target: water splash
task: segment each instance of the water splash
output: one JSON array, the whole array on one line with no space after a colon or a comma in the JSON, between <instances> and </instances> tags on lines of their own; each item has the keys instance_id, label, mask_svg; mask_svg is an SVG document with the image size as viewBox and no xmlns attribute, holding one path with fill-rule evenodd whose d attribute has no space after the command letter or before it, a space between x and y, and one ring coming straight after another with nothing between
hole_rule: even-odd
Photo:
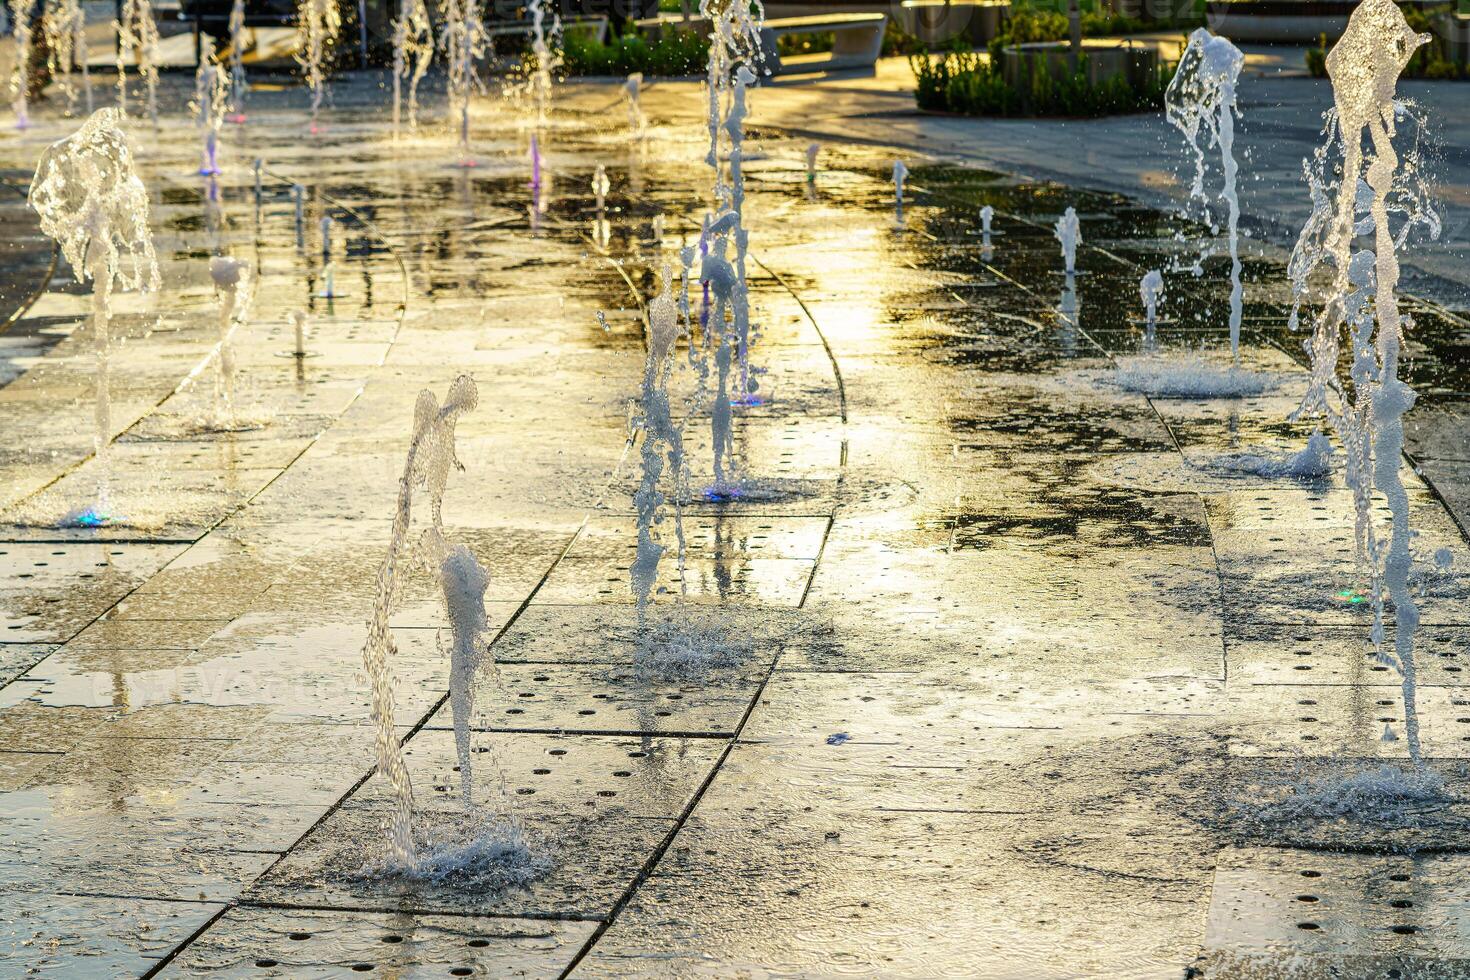
<instances>
[{"instance_id":1,"label":"water splash","mask_svg":"<svg viewBox=\"0 0 1470 980\"><path fill-rule=\"evenodd\" d=\"M1167 119L1184 134L1195 154L1195 171L1190 193L1191 199L1205 203L1206 150L1219 147L1224 184L1219 193L1227 208L1227 238L1231 261L1230 330L1232 357L1238 364L1239 338L1243 309L1242 265L1239 256L1239 201L1237 189L1238 166L1233 153L1235 117L1237 113L1236 87L1245 56L1228 39L1216 36L1203 27L1193 31L1165 96Z\"/></svg>"},{"instance_id":2,"label":"water splash","mask_svg":"<svg viewBox=\"0 0 1470 980\"><path fill-rule=\"evenodd\" d=\"M1060 244L1064 261L1064 272L1069 277L1074 276L1076 271L1075 264L1077 247L1082 241L1079 219L1074 208L1069 206L1055 224L1054 236Z\"/></svg>"},{"instance_id":3,"label":"water splash","mask_svg":"<svg viewBox=\"0 0 1470 980\"><path fill-rule=\"evenodd\" d=\"M325 65L332 49L341 34L342 20L339 5L333 0L299 0L297 11L297 48L294 58L302 68L305 80L311 91L311 118L309 132L318 133L319 112L325 95L326 83Z\"/></svg>"},{"instance_id":4,"label":"water splash","mask_svg":"<svg viewBox=\"0 0 1470 980\"><path fill-rule=\"evenodd\" d=\"M246 122L245 104L249 86L243 59L244 47L245 9L245 0L233 0L228 21L229 41L230 121L239 124Z\"/></svg>"},{"instance_id":5,"label":"water splash","mask_svg":"<svg viewBox=\"0 0 1470 980\"><path fill-rule=\"evenodd\" d=\"M79 281L93 280L91 309L96 356L95 416L94 448L98 472L97 502L91 511L104 517L110 513L110 336L111 296L114 288L154 291L159 287L159 275L148 219L148 195L134 168L132 151L120 126L120 110L107 107L94 113L76 133L44 150L29 191L29 206L37 212L42 231L55 240Z\"/></svg>"},{"instance_id":6,"label":"water splash","mask_svg":"<svg viewBox=\"0 0 1470 980\"><path fill-rule=\"evenodd\" d=\"M204 176L219 175L221 171L218 165L218 141L225 114L228 95L228 79L218 61L212 40L205 36L201 41L199 65L196 71L194 99L191 103L191 109L196 115L196 123L204 136L198 173Z\"/></svg>"},{"instance_id":7,"label":"water splash","mask_svg":"<svg viewBox=\"0 0 1470 980\"><path fill-rule=\"evenodd\" d=\"M400 131L402 95L402 82L406 77L409 82L407 104L407 124L410 131L417 129L417 88L431 64L434 47L432 28L425 0L406 0L393 27L392 43L393 47L393 131L396 137Z\"/></svg>"},{"instance_id":8,"label":"water splash","mask_svg":"<svg viewBox=\"0 0 1470 980\"><path fill-rule=\"evenodd\" d=\"M157 93L160 36L150 0L123 0L118 21L118 43L116 59L118 98L118 109L126 116L127 100L126 65L135 60L139 76L145 81L146 101L149 118L154 126L158 126Z\"/></svg>"},{"instance_id":9,"label":"water splash","mask_svg":"<svg viewBox=\"0 0 1470 980\"><path fill-rule=\"evenodd\" d=\"M395 698L391 661L396 649L388 621L401 590L400 576L408 556L408 535L412 525L414 489L423 487L430 504L430 525L423 537L429 555L442 555L442 499L451 470L461 467L455 455L455 426L460 416L476 407L479 396L474 380L462 374L451 384L442 407L428 388L420 392L416 403L413 432L399 486L388 551L376 577L374 605L363 650L364 666L372 687L372 719L376 729L378 769L389 781L396 802L388 841L395 863L411 867L416 861L417 850L412 828L412 786L400 743L394 730Z\"/></svg>"}]
</instances>

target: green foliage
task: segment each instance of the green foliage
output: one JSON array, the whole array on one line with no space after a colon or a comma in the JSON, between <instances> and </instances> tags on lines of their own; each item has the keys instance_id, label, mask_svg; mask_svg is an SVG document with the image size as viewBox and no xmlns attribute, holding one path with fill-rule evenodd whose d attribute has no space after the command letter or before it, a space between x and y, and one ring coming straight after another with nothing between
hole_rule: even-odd
<instances>
[{"instance_id":1,"label":"green foliage","mask_svg":"<svg viewBox=\"0 0 1470 980\"><path fill-rule=\"evenodd\" d=\"M564 37L564 70L568 76L621 76L636 72L651 76L678 76L697 75L704 71L708 57L709 41L692 32L667 32L652 44L643 35L631 33L612 39L605 45L593 37L577 32L568 31Z\"/></svg>"},{"instance_id":2,"label":"green foliage","mask_svg":"<svg viewBox=\"0 0 1470 980\"><path fill-rule=\"evenodd\" d=\"M1453 11L1453 6L1426 8L1414 6L1400 6L1409 27L1417 33L1431 33L1431 40L1417 49L1405 68L1401 77L1414 79L1449 80L1470 78L1470 65L1451 60L1444 37L1433 29L1437 16L1447 15ZM1314 77L1327 77L1326 57L1330 49L1325 35L1320 35L1318 46L1307 49L1305 56L1307 70Z\"/></svg>"},{"instance_id":3,"label":"green foliage","mask_svg":"<svg viewBox=\"0 0 1470 980\"><path fill-rule=\"evenodd\" d=\"M934 58L924 55L911 56L910 63L917 80L916 98L919 108L968 115L1003 116L1055 116L1092 117L1160 109L1171 72L1161 69L1138 88L1121 76L1093 85L1087 80L1085 63L1076 74L1053 74L1043 69L1032 72L1016 86L1009 84L998 70L981 53L953 52Z\"/></svg>"}]
</instances>

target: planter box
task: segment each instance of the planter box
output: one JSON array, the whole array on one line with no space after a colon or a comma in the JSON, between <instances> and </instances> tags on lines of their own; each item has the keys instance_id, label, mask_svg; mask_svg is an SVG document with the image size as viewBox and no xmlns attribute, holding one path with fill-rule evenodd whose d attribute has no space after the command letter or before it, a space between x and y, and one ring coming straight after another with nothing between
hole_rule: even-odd
<instances>
[{"instance_id":1,"label":"planter box","mask_svg":"<svg viewBox=\"0 0 1470 980\"><path fill-rule=\"evenodd\" d=\"M1157 49L1147 46L1109 40L1084 40L1082 66L1089 82L1093 85L1123 76L1136 87L1142 87L1159 68L1159 57ZM1001 51L1001 74L1006 83L1020 91L1024 91L1029 79L1039 72L1056 77L1065 77L1070 71L1068 41L1016 45Z\"/></svg>"},{"instance_id":2,"label":"planter box","mask_svg":"<svg viewBox=\"0 0 1470 980\"><path fill-rule=\"evenodd\" d=\"M1009 18L1010 6L1009 0L903 0L900 10L899 25L905 33L915 36L932 49L946 47L956 38L962 38L973 48L984 48L1002 31Z\"/></svg>"}]
</instances>

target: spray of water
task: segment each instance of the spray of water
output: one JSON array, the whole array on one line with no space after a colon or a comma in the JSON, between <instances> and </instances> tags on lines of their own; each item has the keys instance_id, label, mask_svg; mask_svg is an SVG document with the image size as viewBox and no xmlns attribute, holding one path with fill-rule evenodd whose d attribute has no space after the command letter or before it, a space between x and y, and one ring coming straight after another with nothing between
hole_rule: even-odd
<instances>
[{"instance_id":1,"label":"spray of water","mask_svg":"<svg viewBox=\"0 0 1470 980\"><path fill-rule=\"evenodd\" d=\"M103 523L110 516L109 457L111 425L109 381L111 296L115 288L151 291L158 287L159 275L148 220L148 195L135 170L132 152L120 127L120 112L106 107L93 114L75 134L48 147L40 159L29 193L29 204L37 213L42 231L55 240L79 281L92 280L93 292L91 308L97 361L94 446L99 474L97 500L86 523Z\"/></svg>"},{"instance_id":2,"label":"spray of water","mask_svg":"<svg viewBox=\"0 0 1470 980\"><path fill-rule=\"evenodd\" d=\"M212 40L205 36L201 42L200 60L196 73L194 98L190 107L196 117L196 123L202 134L201 163L197 173L207 176L221 174L218 164L218 144L228 99L228 78L218 61Z\"/></svg>"},{"instance_id":3,"label":"spray of water","mask_svg":"<svg viewBox=\"0 0 1470 980\"><path fill-rule=\"evenodd\" d=\"M1345 476L1354 493L1359 548L1371 571L1374 608L1373 638L1381 660L1398 671L1402 679L1405 736L1411 760L1422 767L1413 642L1420 615L1409 581L1413 563L1407 493L1402 482L1403 416L1414 402L1414 393L1398 376L1404 328L1396 293L1399 276L1397 250L1417 227L1437 236L1438 219L1429 206L1417 160L1401 161L1395 142L1398 124L1411 116L1395 96L1397 79L1415 50L1430 38L1413 32L1392 0L1366 0L1353 10L1346 32L1326 58L1335 103L1326 127L1326 144L1306 165L1314 206L1289 265L1299 306L1308 292L1307 277L1324 262L1335 270L1332 288L1315 320L1307 349L1313 361L1312 381L1299 413L1324 415L1339 436L1345 451ZM1376 492L1386 499L1391 515L1387 546L1380 541L1368 510ZM1346 334L1353 354L1347 382L1337 376L1341 335ZM1391 651L1386 648L1385 605L1392 601L1395 629ZM1373 248L1354 249L1356 238L1372 235Z\"/></svg>"},{"instance_id":4,"label":"spray of water","mask_svg":"<svg viewBox=\"0 0 1470 980\"><path fill-rule=\"evenodd\" d=\"M475 407L479 396L473 379L463 374L452 383L442 407L429 389L420 393L415 408L414 427L399 488L387 554L376 578L375 599L363 652L364 666L372 687L372 718L376 731L378 769L389 781L396 805L389 832L389 845L395 864L412 867L416 860L416 845L412 830L412 786L400 743L394 731L394 681L390 664L396 648L388 623L401 587L400 576L409 566L408 536L412 525L414 490L422 487L430 503L430 525L424 533L424 551L442 562L442 498L450 472L460 465L455 455L454 434L458 418Z\"/></svg>"},{"instance_id":5,"label":"spray of water","mask_svg":"<svg viewBox=\"0 0 1470 980\"><path fill-rule=\"evenodd\" d=\"M1166 118L1185 135L1194 153L1195 171L1190 191L1191 199L1203 203L1208 221L1210 213L1204 188L1208 150L1219 148L1223 181L1219 196L1226 204L1228 245L1231 261L1230 332L1233 361L1239 362L1239 335L1243 309L1242 265L1239 256L1239 199L1237 191L1238 166L1233 153L1235 117L1238 112L1235 90L1245 57L1228 39L1216 36L1203 27L1192 32L1175 74L1166 92Z\"/></svg>"},{"instance_id":6,"label":"spray of water","mask_svg":"<svg viewBox=\"0 0 1470 980\"><path fill-rule=\"evenodd\" d=\"M432 27L424 0L406 0L393 27L393 130L396 137L400 130L403 80L408 79L407 124L410 130L417 129L417 89L431 62L434 48Z\"/></svg>"},{"instance_id":7,"label":"spray of water","mask_svg":"<svg viewBox=\"0 0 1470 980\"><path fill-rule=\"evenodd\" d=\"M318 119L326 88L326 63L341 32L342 20L339 5L333 0L299 0L297 11L297 52L294 57L302 68L305 79L311 91L311 115L310 132L318 133Z\"/></svg>"},{"instance_id":8,"label":"spray of water","mask_svg":"<svg viewBox=\"0 0 1470 980\"><path fill-rule=\"evenodd\" d=\"M138 73L145 83L148 116L155 127L158 123L157 94L160 37L150 0L123 0L119 19L117 23L118 41L116 60L117 69L118 107L125 116L127 109L126 67L131 61L136 63Z\"/></svg>"}]
</instances>

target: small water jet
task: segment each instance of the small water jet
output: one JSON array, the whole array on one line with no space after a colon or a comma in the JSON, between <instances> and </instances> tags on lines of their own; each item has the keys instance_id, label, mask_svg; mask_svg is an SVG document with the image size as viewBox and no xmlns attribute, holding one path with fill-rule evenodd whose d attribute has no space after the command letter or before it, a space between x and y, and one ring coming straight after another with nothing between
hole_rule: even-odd
<instances>
[{"instance_id":1,"label":"small water jet","mask_svg":"<svg viewBox=\"0 0 1470 980\"><path fill-rule=\"evenodd\" d=\"M298 249L304 249L305 245L305 189L304 185L297 183L292 185L292 196L293 200L296 243Z\"/></svg>"},{"instance_id":2,"label":"small water jet","mask_svg":"<svg viewBox=\"0 0 1470 980\"><path fill-rule=\"evenodd\" d=\"M33 32L31 11L38 0L9 0L10 23L15 43L11 80L12 106L15 116L16 129L27 129L30 125L28 106L32 36Z\"/></svg>"},{"instance_id":3,"label":"small water jet","mask_svg":"<svg viewBox=\"0 0 1470 980\"><path fill-rule=\"evenodd\" d=\"M111 520L109 457L111 440L110 382L109 378L111 298L114 288L154 291L159 287L159 276L148 220L148 194L136 172L118 109L105 108L94 113L77 132L44 150L31 185L28 203L37 214L42 231L55 240L79 282L93 281L92 312L96 363L94 450L98 469L97 499L90 509L77 516L77 522L91 527Z\"/></svg>"},{"instance_id":4,"label":"small water jet","mask_svg":"<svg viewBox=\"0 0 1470 980\"><path fill-rule=\"evenodd\" d=\"M629 75L624 85L624 90L628 103L630 138L636 142L640 142L647 137L647 119L641 107L641 95L643 80L643 74L635 72Z\"/></svg>"},{"instance_id":5,"label":"small water jet","mask_svg":"<svg viewBox=\"0 0 1470 980\"><path fill-rule=\"evenodd\" d=\"M813 142L808 145L805 151L806 163L806 179L809 184L815 183L816 177L816 166L821 147L819 143Z\"/></svg>"},{"instance_id":6,"label":"small water jet","mask_svg":"<svg viewBox=\"0 0 1470 980\"><path fill-rule=\"evenodd\" d=\"M148 115L154 127L158 126L157 96L160 37L150 0L123 0L118 21L118 42L116 59L118 100L118 109L125 116L127 109L126 65L135 60L139 76L144 80Z\"/></svg>"},{"instance_id":7,"label":"small water jet","mask_svg":"<svg viewBox=\"0 0 1470 980\"><path fill-rule=\"evenodd\" d=\"M249 87L243 60L244 47L245 9L245 0L233 0L228 21L229 43L230 112L229 121L236 124L246 123L245 103Z\"/></svg>"},{"instance_id":8,"label":"small water jet","mask_svg":"<svg viewBox=\"0 0 1470 980\"><path fill-rule=\"evenodd\" d=\"M201 42L199 65L196 71L194 100L190 105L196 115L196 125L202 132L201 164L197 172L203 176L216 176L221 173L217 158L219 136L224 119L228 94L228 80L218 61L212 40L205 36Z\"/></svg>"},{"instance_id":9,"label":"small water jet","mask_svg":"<svg viewBox=\"0 0 1470 980\"><path fill-rule=\"evenodd\" d=\"M332 232L334 221L330 215L324 215L320 220L320 231L322 246L322 289L317 293L318 298L333 299L340 295L335 290L335 253Z\"/></svg>"},{"instance_id":10,"label":"small water jet","mask_svg":"<svg viewBox=\"0 0 1470 980\"><path fill-rule=\"evenodd\" d=\"M235 387L236 360L232 341L237 328L244 320L250 297L249 265L245 261L227 257L218 256L211 259L209 266L210 276L222 298L217 323L218 329L215 422L222 428L232 428L236 422Z\"/></svg>"},{"instance_id":11,"label":"small water jet","mask_svg":"<svg viewBox=\"0 0 1470 980\"><path fill-rule=\"evenodd\" d=\"M1076 250L1082 239L1079 220L1075 208L1069 206L1055 224L1054 236L1060 244L1064 263L1064 273L1069 278L1076 276Z\"/></svg>"},{"instance_id":12,"label":"small water jet","mask_svg":"<svg viewBox=\"0 0 1470 980\"><path fill-rule=\"evenodd\" d=\"M531 46L532 64L529 82L530 92L535 110L535 125L538 129L544 126L549 115L553 72L563 64L558 45L561 30L559 16L554 14L550 31L546 28L545 19L546 13L544 0L529 0L527 10L531 18Z\"/></svg>"},{"instance_id":13,"label":"small water jet","mask_svg":"<svg viewBox=\"0 0 1470 980\"><path fill-rule=\"evenodd\" d=\"M909 170L901 160L895 160L893 164L892 178L894 186L896 219L898 223L903 223L904 203L904 185Z\"/></svg>"},{"instance_id":14,"label":"small water jet","mask_svg":"<svg viewBox=\"0 0 1470 980\"><path fill-rule=\"evenodd\" d=\"M311 115L309 131L314 134L319 132L318 122L320 109L325 95L326 81L325 68L328 57L341 32L342 20L339 5L333 0L299 0L297 8L297 48L294 58L303 70L305 80L311 91Z\"/></svg>"},{"instance_id":15,"label":"small water jet","mask_svg":"<svg viewBox=\"0 0 1470 980\"><path fill-rule=\"evenodd\" d=\"M493 658L488 656L488 626L484 603L484 594L489 584L489 575L466 546L458 545L445 550L439 566L446 611L451 624L450 663L450 701L463 800L466 810L473 809L473 762L470 739L475 703L477 676L487 661L493 666Z\"/></svg>"},{"instance_id":16,"label":"small water jet","mask_svg":"<svg viewBox=\"0 0 1470 980\"><path fill-rule=\"evenodd\" d=\"M591 184L591 188L595 197L595 209L600 213L605 211L607 194L610 190L610 182L604 165L600 163L596 166Z\"/></svg>"},{"instance_id":17,"label":"small water jet","mask_svg":"<svg viewBox=\"0 0 1470 980\"><path fill-rule=\"evenodd\" d=\"M981 207L979 214L981 225L982 247L989 248L991 244L991 238L995 233L992 227L994 212L993 206L986 205Z\"/></svg>"},{"instance_id":18,"label":"small water jet","mask_svg":"<svg viewBox=\"0 0 1470 980\"><path fill-rule=\"evenodd\" d=\"M397 650L388 621L402 588L399 577L409 561L408 535L412 525L414 490L423 487L430 507L430 523L419 546L432 556L442 555L442 500L450 472L460 466L455 454L455 426L460 416L476 408L479 393L472 378L462 374L451 384L442 407L428 388L420 392L416 403L414 424L403 473L400 478L387 555L377 574L374 604L363 649L364 667L372 688L372 721L375 727L378 770L388 781L394 798L394 812L389 829L389 845L393 863L402 869L416 866L418 851L412 827L413 807L412 785L395 728L395 696L391 661Z\"/></svg>"},{"instance_id":19,"label":"small water jet","mask_svg":"<svg viewBox=\"0 0 1470 980\"><path fill-rule=\"evenodd\" d=\"M407 0L394 23L392 36L393 54L392 72L393 80L393 105L392 124L395 138L400 131L403 79L408 78L407 123L410 132L417 129L417 88L431 64L434 47L432 27L425 0Z\"/></svg>"},{"instance_id":20,"label":"small water jet","mask_svg":"<svg viewBox=\"0 0 1470 980\"><path fill-rule=\"evenodd\" d=\"M1231 285L1229 325L1233 360L1239 362L1239 336L1243 310L1242 266L1239 255L1239 199L1237 189L1238 165L1233 153L1235 116L1237 112L1236 87L1245 57L1228 39L1213 35L1207 28L1196 29L1191 35L1165 97L1167 119L1187 138L1194 152L1195 170L1190 192L1191 199L1205 204L1206 150L1219 147L1224 184L1219 193L1227 208L1227 234L1231 268ZM1213 225L1207 203L1204 217Z\"/></svg>"},{"instance_id":21,"label":"small water jet","mask_svg":"<svg viewBox=\"0 0 1470 980\"><path fill-rule=\"evenodd\" d=\"M1358 549L1370 572L1374 617L1372 636L1380 661L1400 673L1407 749L1416 768L1424 766L1418 721L1414 639L1421 615L1408 582L1413 563L1408 494L1402 481L1403 419L1416 395L1398 376L1405 324L1396 293L1400 273L1397 250L1419 224L1436 238L1439 228L1416 160L1403 167L1395 143L1398 121L1408 117L1408 109L1396 99L1397 79L1415 52L1430 36L1414 34L1392 0L1364 0L1353 11L1344 35L1326 58L1335 104L1328 116L1325 144L1306 168L1314 206L1289 265L1298 309L1314 269L1327 262L1335 269L1334 282L1305 345L1312 359L1312 381L1298 413L1324 416L1337 433L1346 453L1345 477L1354 494ZM1372 522L1370 508L1375 494L1385 497L1390 513L1389 539L1385 549ZM1347 332L1353 355L1349 384L1337 377L1341 333ZM1391 651L1385 649L1385 606L1392 601L1395 629ZM1372 234L1374 247L1354 251L1355 238ZM1399 228L1390 226L1394 216L1403 216Z\"/></svg>"},{"instance_id":22,"label":"small water jet","mask_svg":"<svg viewBox=\"0 0 1470 980\"><path fill-rule=\"evenodd\" d=\"M1157 311L1158 303L1164 292L1164 282L1162 274L1159 270L1150 270L1140 280L1140 297L1144 310L1145 338L1145 347L1151 349L1155 343L1155 329L1158 322Z\"/></svg>"}]
</instances>

